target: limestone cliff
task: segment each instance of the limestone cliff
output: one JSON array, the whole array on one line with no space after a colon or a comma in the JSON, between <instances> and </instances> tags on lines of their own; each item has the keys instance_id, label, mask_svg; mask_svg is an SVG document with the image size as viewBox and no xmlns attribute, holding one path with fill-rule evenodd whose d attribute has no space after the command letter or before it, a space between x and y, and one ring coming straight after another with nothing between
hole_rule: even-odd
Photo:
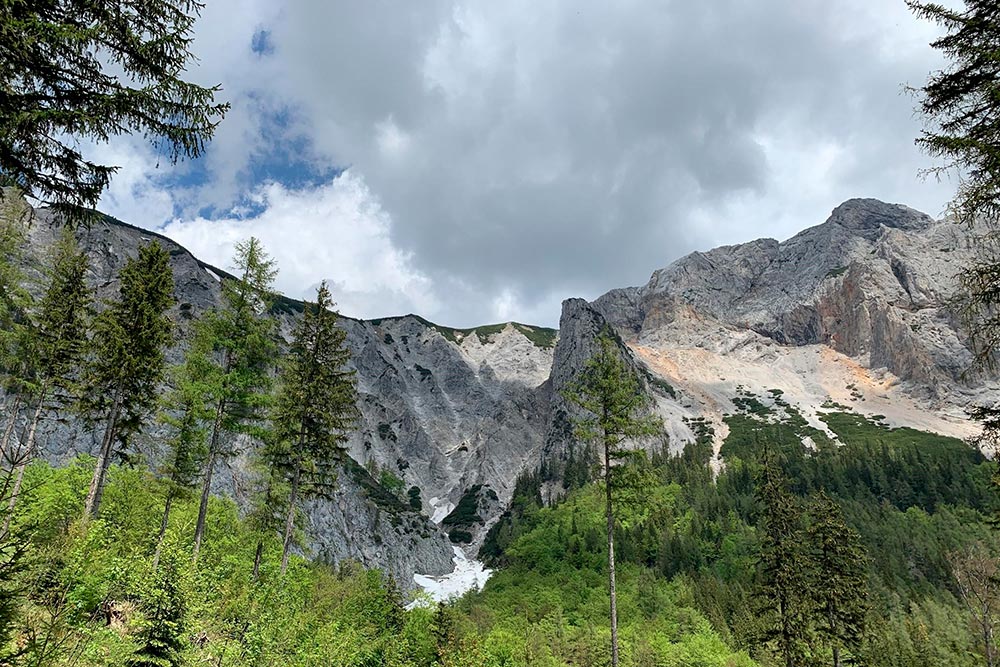
<instances>
[{"instance_id":1,"label":"limestone cliff","mask_svg":"<svg viewBox=\"0 0 1000 667\"><path fill-rule=\"evenodd\" d=\"M962 229L901 206L870 200L851 200L838 207L826 222L781 243L770 238L690 255L654 272L646 286L612 290L592 303L573 298L564 302L559 332L512 322L464 330L439 326L414 315L365 321L342 319L357 374L361 420L348 445L351 456L334 499L311 502L306 526L311 554L330 559L355 558L369 566L385 567L408 586L416 573L436 575L451 570L452 540L474 550L508 505L517 475L547 462L565 461L572 447L571 407L561 395L593 351L595 335L608 325L620 335L622 355L643 377L667 428L670 448L677 451L699 434L712 433L717 451L728 431L723 416L734 411L739 396L780 396L815 428L826 429L819 415L833 403L882 417L888 422L963 437L975 432L964 411L969 402L993 400L1000 394L993 378L964 374L972 358L950 303L957 291L956 271L970 254ZM202 263L175 242L107 218L78 233L91 261L90 281L102 297L113 294L119 269L144 241L157 238L170 252L176 287L179 344L169 355L178 361L192 321L219 301L224 271ZM47 423L40 441L45 457L56 462L96 448L95 436L70 418ZM55 237L55 220L40 210L31 231L28 270L36 278L45 252ZM243 454L219 475L215 491L244 502L250 447L244 443ZM149 460L157 460L163 427L151 420L134 445ZM281 298L276 308L286 334L301 311L301 303ZM543 493L552 500L562 492L557 466Z\"/></svg>"}]
</instances>

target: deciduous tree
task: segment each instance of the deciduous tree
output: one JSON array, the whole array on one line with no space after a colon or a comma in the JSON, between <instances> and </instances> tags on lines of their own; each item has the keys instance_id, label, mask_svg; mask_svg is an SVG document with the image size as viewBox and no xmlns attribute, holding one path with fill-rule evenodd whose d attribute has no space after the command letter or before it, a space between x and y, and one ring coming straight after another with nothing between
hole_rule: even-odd
<instances>
[{"instance_id":1,"label":"deciduous tree","mask_svg":"<svg viewBox=\"0 0 1000 667\"><path fill-rule=\"evenodd\" d=\"M993 667L996 663L996 650L994 631L1000 609L1000 561L981 543L976 543L963 550L950 553L948 557L961 599L972 620L984 658L987 667Z\"/></svg>"},{"instance_id":2,"label":"deciduous tree","mask_svg":"<svg viewBox=\"0 0 1000 667\"><path fill-rule=\"evenodd\" d=\"M208 431L207 460L203 477L199 510L195 531L193 559L197 559L204 533L213 475L216 465L231 453L223 436L241 434L258 437L265 422L277 349L275 320L270 312L274 297L273 282L277 272L274 261L267 255L258 239L252 237L236 245L235 264L238 278L222 281L223 305L205 315L197 326L210 342L205 352L206 358L200 364L205 373L202 380L207 386L206 395L214 413Z\"/></svg>"}]
</instances>

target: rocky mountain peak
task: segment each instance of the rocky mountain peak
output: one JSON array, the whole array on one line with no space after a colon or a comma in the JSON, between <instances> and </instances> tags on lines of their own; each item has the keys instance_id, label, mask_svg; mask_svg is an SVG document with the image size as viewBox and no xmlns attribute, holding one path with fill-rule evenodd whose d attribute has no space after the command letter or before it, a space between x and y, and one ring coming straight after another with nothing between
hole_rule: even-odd
<instances>
[{"instance_id":1,"label":"rocky mountain peak","mask_svg":"<svg viewBox=\"0 0 1000 667\"><path fill-rule=\"evenodd\" d=\"M835 208L825 224L838 226L868 240L873 240L879 236L883 227L913 231L925 230L935 222L930 216L903 205L886 203L876 199L867 198L849 199Z\"/></svg>"}]
</instances>

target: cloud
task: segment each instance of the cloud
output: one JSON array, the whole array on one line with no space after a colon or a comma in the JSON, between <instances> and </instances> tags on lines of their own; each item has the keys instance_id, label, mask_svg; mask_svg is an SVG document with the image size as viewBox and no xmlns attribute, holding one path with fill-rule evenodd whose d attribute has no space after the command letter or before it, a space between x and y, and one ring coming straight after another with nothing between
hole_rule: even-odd
<instances>
[{"instance_id":1,"label":"cloud","mask_svg":"<svg viewBox=\"0 0 1000 667\"><path fill-rule=\"evenodd\" d=\"M161 181L179 216L207 232L236 224L225 212L240 206L252 211L258 224L318 226L284 206L293 201L306 212L310 196L328 197L352 183L364 185L366 202L377 201L378 241L415 282L389 280L390 271L377 264L372 280L390 291L360 289L368 264L346 261L325 265L323 276L344 281L361 311L380 315L413 310L458 327L507 318L555 324L561 297L593 297L612 287L641 283L655 270L689 251L766 236L784 238L820 221L845 198L870 195L939 214L954 184L921 181L916 173L931 163L912 144L921 127L902 85L919 85L939 63L927 44L936 33L895 0L787 0L683 2L567 0L476 3L463 0L414 3L307 0L289 4L219 0L208 4L195 38L201 83L221 83L234 105L204 160ZM326 236L273 232L274 253L312 267ZM434 304L414 300L427 291L436 295ZM287 277L315 280L316 269ZM348 181L334 177L350 166Z\"/></svg>"},{"instance_id":2,"label":"cloud","mask_svg":"<svg viewBox=\"0 0 1000 667\"><path fill-rule=\"evenodd\" d=\"M257 236L275 260L279 269L276 285L281 292L296 298L311 298L320 282L328 279L343 314L351 316L369 318L414 307L423 312L438 312L439 305L429 279L413 267L410 255L395 248L390 241L388 218L361 178L348 171L324 186L291 190L278 183L265 184L256 189L250 198L261 212L250 217L233 216L209 219L174 220L160 230L194 252L199 258L221 268L230 269L235 244L252 236Z\"/></svg>"}]
</instances>

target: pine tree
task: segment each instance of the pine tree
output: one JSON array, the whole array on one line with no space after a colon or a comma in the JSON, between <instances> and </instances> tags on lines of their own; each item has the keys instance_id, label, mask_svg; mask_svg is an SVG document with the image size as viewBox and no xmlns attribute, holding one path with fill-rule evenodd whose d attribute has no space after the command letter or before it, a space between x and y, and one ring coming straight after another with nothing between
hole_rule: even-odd
<instances>
[{"instance_id":1,"label":"pine tree","mask_svg":"<svg viewBox=\"0 0 1000 667\"><path fill-rule=\"evenodd\" d=\"M574 434L578 440L597 447L602 456L602 476L604 485L609 583L612 667L617 667L619 661L614 532L615 525L614 502L615 492L625 490L623 476L629 469L623 464L634 456L635 450L627 448L627 443L650 438L663 432L662 421L651 413L652 401L644 390L638 377L622 358L623 353L610 331L605 330L597 338L597 350L587 362L577 380L569 385L565 393L566 399L580 408L586 415L573 420Z\"/></svg>"},{"instance_id":2,"label":"pine tree","mask_svg":"<svg viewBox=\"0 0 1000 667\"><path fill-rule=\"evenodd\" d=\"M758 566L759 584L757 595L762 617L767 626L761 639L765 642L775 640L781 657L787 667L804 664L810 639L810 621L814 612L814 604L809 596L810 574L811 564L803 545L802 514L795 497L787 490L787 482L774 454L768 448L764 455L756 490L756 497L760 513L758 527L761 537L760 553Z\"/></svg>"},{"instance_id":3,"label":"pine tree","mask_svg":"<svg viewBox=\"0 0 1000 667\"><path fill-rule=\"evenodd\" d=\"M815 629L821 640L831 648L833 667L841 667L841 648L856 650L864 637L868 595L866 569L868 558L858 533L846 525L841 508L822 491L813 500L810 510L811 521L807 532L814 577L811 587L815 601Z\"/></svg>"},{"instance_id":4,"label":"pine tree","mask_svg":"<svg viewBox=\"0 0 1000 667\"><path fill-rule=\"evenodd\" d=\"M325 492L333 482L335 467L343 455L343 444L357 416L354 371L344 368L351 356L345 344L346 332L337 326L338 316L325 282L318 287L316 303L306 303L304 314L296 328L280 379L279 390L272 419L275 446L269 456L274 466L284 472L289 481L289 496L284 530L281 572L285 572L292 543L295 513L302 497Z\"/></svg>"},{"instance_id":5,"label":"pine tree","mask_svg":"<svg viewBox=\"0 0 1000 667\"><path fill-rule=\"evenodd\" d=\"M76 373L83 356L89 322L91 294L86 284L87 256L81 251L71 230L65 227L53 250L48 286L38 306L30 333L32 339L30 349L24 345L21 352L33 355L32 364L34 369L33 396L35 407L21 451L15 457L15 479L9 502L10 510L14 508L22 483L25 470L34 450L37 428L43 413L50 405L53 399L64 403L75 391ZM8 529L5 521L3 532Z\"/></svg>"},{"instance_id":6,"label":"pine tree","mask_svg":"<svg viewBox=\"0 0 1000 667\"><path fill-rule=\"evenodd\" d=\"M208 433L208 449L194 538L193 559L197 560L204 533L214 468L231 454L223 441L224 434L246 434L261 437L260 429L265 420L271 384L271 371L277 351L275 322L270 312L274 297L273 283L277 270L258 239L252 237L236 246L235 264L240 278L223 281L223 307L208 313L198 324L199 335L207 336L212 345L207 357L205 382L208 387L207 395L213 414Z\"/></svg>"},{"instance_id":7,"label":"pine tree","mask_svg":"<svg viewBox=\"0 0 1000 667\"><path fill-rule=\"evenodd\" d=\"M99 510L107 471L113 456L124 447L156 404L159 386L165 375L164 349L172 340L172 324L166 313L173 301L174 282L168 254L159 243L153 242L141 247L137 257L129 260L120 272L118 298L108 303L94 321L90 361L85 371L83 407L90 420L98 418L104 422L104 432L86 502L85 515L95 518Z\"/></svg>"},{"instance_id":8,"label":"pine tree","mask_svg":"<svg viewBox=\"0 0 1000 667\"><path fill-rule=\"evenodd\" d=\"M101 165L85 158L79 148L81 138L101 142L133 131L150 139L159 154L173 160L199 156L229 105L213 102L219 87L207 88L180 79L192 59L190 48L193 24L203 5L195 0L116 0L112 2L90 2L83 0L49 0L45 2L5 2L0 17L0 81L4 82L0 103L0 178L19 185L27 194L80 216L80 206L94 207L117 167Z\"/></svg>"}]
</instances>

